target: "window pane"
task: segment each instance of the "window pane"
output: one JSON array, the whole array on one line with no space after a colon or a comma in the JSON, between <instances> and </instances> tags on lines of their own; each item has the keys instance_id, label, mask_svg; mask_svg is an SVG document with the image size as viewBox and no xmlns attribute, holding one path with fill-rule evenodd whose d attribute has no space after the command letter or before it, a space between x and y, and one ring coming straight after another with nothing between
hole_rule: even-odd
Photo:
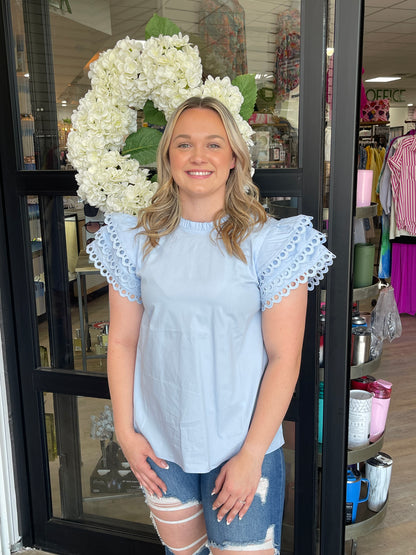
<instances>
[{"instance_id":1,"label":"window pane","mask_svg":"<svg viewBox=\"0 0 416 555\"><path fill-rule=\"evenodd\" d=\"M52 511L53 517L87 521L101 517L112 518L120 527L123 520L151 526L149 512L140 487L119 447L113 429L111 402L107 400L48 393L44 393L45 427L48 445L48 450ZM72 481L67 477L76 478L76 482Z\"/></svg>"},{"instance_id":2,"label":"window pane","mask_svg":"<svg viewBox=\"0 0 416 555\"><path fill-rule=\"evenodd\" d=\"M250 121L256 131L253 159L257 167L277 169L298 166L300 47L300 1L238 0L165 0L161 3L154 0L124 0L121 5L117 0L51 0L47 3L36 0L26 0L23 10L21 0L10 0L12 8L17 76L19 95L23 157L21 164L26 169L71 169L66 158L66 139L71 126L71 114L90 87L88 76L89 65L102 51L114 47L118 40L127 37L144 41L146 24L154 13L171 19L199 48L205 75L236 77L242 73L255 74L258 91L255 112ZM41 37L36 30L37 21L50 22L50 32ZM41 3L49 7L46 13L42 13Z\"/></svg>"},{"instance_id":3,"label":"window pane","mask_svg":"<svg viewBox=\"0 0 416 555\"><path fill-rule=\"evenodd\" d=\"M87 244L93 240L97 231L104 225L104 216L102 212L94 208L78 203L77 215L80 250L73 271L73 297L75 302L71 305L74 354L74 369L92 372L106 372L106 361L109 321L108 288L107 281L93 265L85 251Z\"/></svg>"},{"instance_id":4,"label":"window pane","mask_svg":"<svg viewBox=\"0 0 416 555\"><path fill-rule=\"evenodd\" d=\"M284 421L283 426L285 439L284 452L286 470L285 493L285 501L282 528L282 537L281 541L282 553L293 553L294 549L294 538L295 506L295 444L296 428L294 422Z\"/></svg>"},{"instance_id":5,"label":"window pane","mask_svg":"<svg viewBox=\"0 0 416 555\"><path fill-rule=\"evenodd\" d=\"M48 323L46 315L46 286L43 247L38 197L30 195L27 199L27 206L29 225L29 239L32 261L36 315L38 324L39 344L39 361L40 365L46 367L50 365L50 356Z\"/></svg>"},{"instance_id":6,"label":"window pane","mask_svg":"<svg viewBox=\"0 0 416 555\"><path fill-rule=\"evenodd\" d=\"M77 197L58 197L54 200L30 195L28 199L29 238L32 255L34 290L38 327L40 366L63 368L62 360L73 361L69 367L79 370L102 373L106 371L106 361L109 313L108 306L108 287L106 279L90 263L85 252L86 244L93 239L96 232L103 224L103 214L97 210L84 207ZM55 342L55 347L51 346L50 335L53 320L54 337L57 329L65 330L69 336L66 341ZM58 234L61 234L63 256L58 256ZM62 209L52 212L50 205L57 201ZM51 281L57 294L47 297ZM66 298L69 315L62 310L63 299ZM66 269L58 266L56 260L66 261Z\"/></svg>"}]
</instances>

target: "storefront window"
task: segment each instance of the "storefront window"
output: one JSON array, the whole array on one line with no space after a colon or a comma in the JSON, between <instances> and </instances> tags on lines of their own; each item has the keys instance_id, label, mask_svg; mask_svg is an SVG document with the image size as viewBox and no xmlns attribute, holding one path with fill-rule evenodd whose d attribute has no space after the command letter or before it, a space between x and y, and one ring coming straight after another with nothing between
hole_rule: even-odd
<instances>
[{"instance_id":1,"label":"storefront window","mask_svg":"<svg viewBox=\"0 0 416 555\"><path fill-rule=\"evenodd\" d=\"M29 0L23 4L17 0L11 0L15 43L15 56L21 120L22 169L72 169L67 159L66 140L71 127L71 114L90 87L88 75L90 65L101 52L114 47L117 41L127 36L139 40L145 40L145 25L154 13L170 19L198 46L203 66L203 74L231 78L247 73L255 75L258 92L255 111L250 120L255 131L252 155L254 165L260 169L298 168L299 94L300 62L300 0L289 2L260 0L254 3L247 0L213 0L191 1L184 4L182 0L171 0L160 3L155 1L144 4L126 0L121 7L116 0L73 0L41 2ZM36 32L36 24L50 20L50 28L42 35ZM47 7L46 13L42 13L42 5Z\"/></svg>"},{"instance_id":2,"label":"storefront window","mask_svg":"<svg viewBox=\"0 0 416 555\"><path fill-rule=\"evenodd\" d=\"M63 227L63 244L65 248L67 272L65 281L61 289L61 295L67 295L69 301L73 367L78 370L101 373L106 373L106 359L109 317L107 292L108 288L107 281L90 262L85 250L88 243L94 239L95 234L104 224L104 215L98 210L85 205L77 197L67 196L62 198L62 211L55 225ZM47 367L52 365L49 331L50 321L49 306L47 300L48 289L51 277L45 271L47 253L56 237L44 236L45 232L41 223L41 212L45 209L42 197L32 195L27 198L27 206L29 222L29 238L32 255L34 290L38 328L40 366ZM58 317L65 315L54 315ZM48 270L53 273L53 269Z\"/></svg>"},{"instance_id":3,"label":"storefront window","mask_svg":"<svg viewBox=\"0 0 416 555\"><path fill-rule=\"evenodd\" d=\"M103 517L151 525L149 513L142 491L125 458L115 438L111 404L109 400L44 393L44 422L48 448L50 486L53 516L59 518L74 518L77 514L85 520ZM73 421L77 422L78 435L72 437L70 442L65 420L59 417L63 406L72 412ZM80 479L71 488L65 487L66 476L62 471L68 461L72 461L70 472L77 474ZM66 454L63 466L59 456L64 450L57 447L65 442Z\"/></svg>"}]
</instances>

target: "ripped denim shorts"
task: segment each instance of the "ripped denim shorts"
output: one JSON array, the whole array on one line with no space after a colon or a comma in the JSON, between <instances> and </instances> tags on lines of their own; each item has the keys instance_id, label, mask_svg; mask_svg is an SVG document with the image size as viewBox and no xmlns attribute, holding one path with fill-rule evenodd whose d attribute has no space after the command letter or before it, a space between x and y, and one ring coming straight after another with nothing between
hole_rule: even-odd
<instances>
[{"instance_id":1,"label":"ripped denim shorts","mask_svg":"<svg viewBox=\"0 0 416 555\"><path fill-rule=\"evenodd\" d=\"M227 526L225 517L221 522L217 521L217 511L212 510L212 505L215 499L211 494L216 479L221 469L221 465L208 473L201 474L187 473L174 463L168 461L169 469L162 469L149 460L152 467L167 486L167 493L159 500L156 496L146 495L146 501L150 508L153 522L168 555L184 552L196 555L209 555L211 546L222 550L258 551L274 549L275 555L280 553L281 530L283 513L285 484L285 467L282 447L265 456L262 467L262 475L257 492L251 505L242 520L237 517ZM194 519L193 536L189 535L180 542L170 525L183 524ZM176 513L178 517L175 521L174 511L182 511Z\"/></svg>"}]
</instances>

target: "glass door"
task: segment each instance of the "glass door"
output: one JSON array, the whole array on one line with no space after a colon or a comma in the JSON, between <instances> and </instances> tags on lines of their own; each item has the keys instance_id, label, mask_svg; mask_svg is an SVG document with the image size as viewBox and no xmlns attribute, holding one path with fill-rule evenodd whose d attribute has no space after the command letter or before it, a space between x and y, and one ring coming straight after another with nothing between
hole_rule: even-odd
<instances>
[{"instance_id":1,"label":"glass door","mask_svg":"<svg viewBox=\"0 0 416 555\"><path fill-rule=\"evenodd\" d=\"M1 157L7 233L11 279L10 288L16 326L18 384L23 415L22 431L28 462L28 487L20 493L29 500L25 523L25 542L49 549L89 555L93 544L97 553L135 552L158 553L163 552L150 522L142 494L119 448L112 427L112 415L106 376L106 351L108 327L108 288L104 279L88 262L84 247L103 223L103 214L81 203L76 195L75 173L67 160L66 141L71 125L71 114L90 87L88 69L98 55L124 37L145 40L145 26L154 12L171 20L198 45L205 75L236 77L247 72L255 76L257 88L256 110L250 120L255 132L252 155L255 166L255 178L268 211L277 219L303 212L313 216L315 228L322 229L326 63L326 2L286 1L207 0L199 1L168 0L148 2L105 0L7 0L2 9L3 47L10 82L1 83L2 96L10 105L5 126ZM318 482L317 415L319 383L319 292L310 295L301 377L285 422L287 475L283 541L283 553L314 553L317 548Z\"/></svg>"}]
</instances>

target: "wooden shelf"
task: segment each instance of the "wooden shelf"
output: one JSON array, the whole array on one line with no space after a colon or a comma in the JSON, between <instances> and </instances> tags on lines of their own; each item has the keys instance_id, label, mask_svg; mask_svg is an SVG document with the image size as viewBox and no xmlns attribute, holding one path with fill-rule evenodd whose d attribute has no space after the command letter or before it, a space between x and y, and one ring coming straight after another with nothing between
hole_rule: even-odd
<instances>
[{"instance_id":1,"label":"wooden shelf","mask_svg":"<svg viewBox=\"0 0 416 555\"><path fill-rule=\"evenodd\" d=\"M379 357L366 363L361 364L350 367L350 379L354 379L366 375L371 374L378 369L381 363L381 355Z\"/></svg>"},{"instance_id":2,"label":"wooden shelf","mask_svg":"<svg viewBox=\"0 0 416 555\"><path fill-rule=\"evenodd\" d=\"M355 464L359 462L365 461L377 455L381 449L384 441L384 433L377 441L371 444L355 449L348 450L347 455L347 464L350 465Z\"/></svg>"}]
</instances>

